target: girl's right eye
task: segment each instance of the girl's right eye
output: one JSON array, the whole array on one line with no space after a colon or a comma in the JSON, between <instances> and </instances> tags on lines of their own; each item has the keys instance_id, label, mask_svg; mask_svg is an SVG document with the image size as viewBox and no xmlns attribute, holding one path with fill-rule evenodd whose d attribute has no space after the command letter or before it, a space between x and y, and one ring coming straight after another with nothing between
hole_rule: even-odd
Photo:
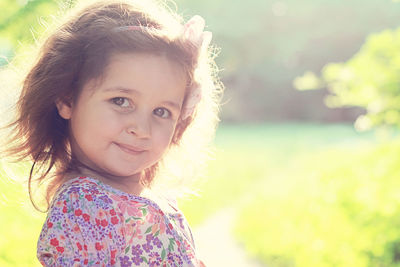
<instances>
[{"instance_id":1,"label":"girl's right eye","mask_svg":"<svg viewBox=\"0 0 400 267\"><path fill-rule=\"evenodd\" d=\"M123 97L114 97L116 98L112 98L111 101L114 104L122 108L128 108L130 107L130 103L128 99Z\"/></svg>"}]
</instances>

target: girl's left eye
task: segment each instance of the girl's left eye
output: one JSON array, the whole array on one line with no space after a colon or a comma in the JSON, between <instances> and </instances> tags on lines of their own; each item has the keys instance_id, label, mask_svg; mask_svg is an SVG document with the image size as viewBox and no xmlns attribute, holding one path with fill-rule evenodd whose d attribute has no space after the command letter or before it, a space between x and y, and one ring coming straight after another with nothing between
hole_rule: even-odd
<instances>
[{"instance_id":1,"label":"girl's left eye","mask_svg":"<svg viewBox=\"0 0 400 267\"><path fill-rule=\"evenodd\" d=\"M121 97L116 97L111 99L112 103L113 103L118 106L124 108L126 108L130 106L129 100L127 98Z\"/></svg>"},{"instance_id":2,"label":"girl's left eye","mask_svg":"<svg viewBox=\"0 0 400 267\"><path fill-rule=\"evenodd\" d=\"M156 108L153 112L153 114L162 118L167 118L171 117L171 112L168 110L164 108Z\"/></svg>"}]
</instances>

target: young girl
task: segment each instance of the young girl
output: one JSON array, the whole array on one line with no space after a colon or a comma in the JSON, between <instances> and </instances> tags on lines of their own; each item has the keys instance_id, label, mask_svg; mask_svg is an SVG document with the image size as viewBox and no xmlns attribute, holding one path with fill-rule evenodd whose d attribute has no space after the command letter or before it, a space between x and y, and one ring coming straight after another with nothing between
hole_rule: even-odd
<instances>
[{"instance_id":1,"label":"young girl","mask_svg":"<svg viewBox=\"0 0 400 267\"><path fill-rule=\"evenodd\" d=\"M167 172L169 163L188 145L197 153L201 149L197 143L203 135L211 136L215 128L218 97L221 87L215 77L215 70L208 46L212 33L204 32L204 20L197 15L182 25L178 16L163 6L145 1L127 1L115 0L97 2L75 12L44 41L38 58L24 80L18 106L17 118L11 127L14 133L9 151L21 158L30 157L33 161L29 179L29 191L31 195L31 181L35 180L47 186L48 213L37 244L37 258L45 266L204 266L196 254L194 242L189 226L173 199L151 191L154 180ZM187 160L183 159L177 163L188 164ZM192 142L191 135L198 139ZM186 154L186 159L194 159Z\"/></svg>"}]
</instances>

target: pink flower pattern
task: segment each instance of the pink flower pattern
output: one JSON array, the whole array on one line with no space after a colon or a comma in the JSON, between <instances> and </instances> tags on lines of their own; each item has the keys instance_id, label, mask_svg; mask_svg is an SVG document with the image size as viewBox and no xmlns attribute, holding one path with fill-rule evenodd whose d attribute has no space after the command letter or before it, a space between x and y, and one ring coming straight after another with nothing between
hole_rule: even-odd
<instances>
[{"instance_id":1,"label":"pink flower pattern","mask_svg":"<svg viewBox=\"0 0 400 267\"><path fill-rule=\"evenodd\" d=\"M117 190L93 178L87 177L78 177L70 180L60 187L54 198L41 232L37 246L37 256L42 266L162 266L200 266L195 253L193 238L189 227L182 213L174 207L177 213L164 213L154 201Z\"/></svg>"}]
</instances>

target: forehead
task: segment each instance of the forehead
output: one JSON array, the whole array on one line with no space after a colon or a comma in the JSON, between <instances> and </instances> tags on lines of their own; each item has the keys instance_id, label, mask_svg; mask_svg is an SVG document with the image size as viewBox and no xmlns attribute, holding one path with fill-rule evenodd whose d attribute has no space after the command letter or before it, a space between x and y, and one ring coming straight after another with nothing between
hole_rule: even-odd
<instances>
[{"instance_id":1,"label":"forehead","mask_svg":"<svg viewBox=\"0 0 400 267\"><path fill-rule=\"evenodd\" d=\"M112 75L116 76L120 76L123 71L128 72L133 75L145 74L159 76L158 79L167 78L167 76L161 74L168 74L171 79L167 81L180 82L186 82L187 77L183 67L180 63L170 58L165 54L143 53L115 53L110 56L108 64L105 69L104 75L106 78Z\"/></svg>"},{"instance_id":2,"label":"forehead","mask_svg":"<svg viewBox=\"0 0 400 267\"><path fill-rule=\"evenodd\" d=\"M135 91L151 94L155 97L162 95L169 94L173 97L181 98L186 93L187 76L182 66L177 62L172 60L165 55L161 55L146 53L117 53L110 56L109 62L100 80L92 81L91 88L96 89L92 93L117 87L131 89Z\"/></svg>"}]
</instances>

